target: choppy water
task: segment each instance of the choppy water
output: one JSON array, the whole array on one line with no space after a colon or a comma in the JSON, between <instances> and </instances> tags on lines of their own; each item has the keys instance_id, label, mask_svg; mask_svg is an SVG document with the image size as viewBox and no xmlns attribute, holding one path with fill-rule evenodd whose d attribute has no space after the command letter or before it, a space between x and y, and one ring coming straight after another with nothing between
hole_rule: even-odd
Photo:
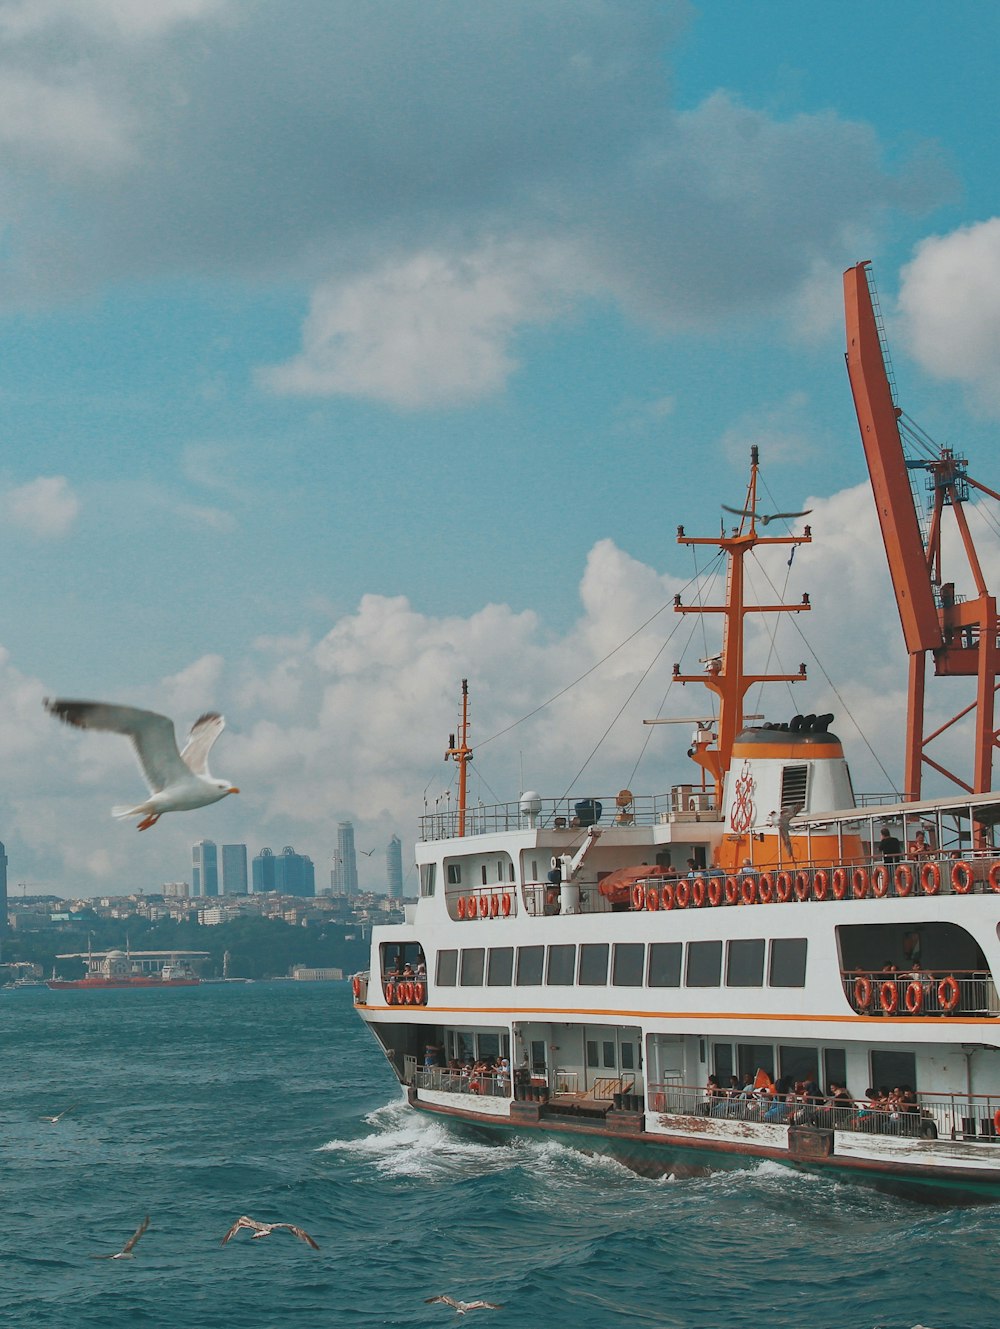
<instances>
[{"instance_id":1,"label":"choppy water","mask_svg":"<svg viewBox=\"0 0 1000 1329\"><path fill-rule=\"evenodd\" d=\"M465 1141L406 1109L380 1053L351 1010L349 986L258 984L155 992L50 993L42 989L0 993L0 1149L4 1222L0 1234L0 1323L7 1329L116 1329L133 1325L161 1329L310 1329L334 1326L542 1325L559 1329L607 1329L627 1325L695 1329L765 1324L770 1329L910 1329L991 1329L1000 1324L1000 1209L935 1210L768 1165L696 1181L652 1182L559 1147L530 1143L509 1148ZM259 1242L242 1233L224 1248L220 1237L239 1214L299 1223L320 1242L317 1253L282 1232ZM507 1303L464 1320L423 1298L443 1292ZM132 1260L94 1261L91 1255L116 1251L147 1212L152 1221ZM56 1126L38 1119L71 1104L76 1108Z\"/></svg>"}]
</instances>

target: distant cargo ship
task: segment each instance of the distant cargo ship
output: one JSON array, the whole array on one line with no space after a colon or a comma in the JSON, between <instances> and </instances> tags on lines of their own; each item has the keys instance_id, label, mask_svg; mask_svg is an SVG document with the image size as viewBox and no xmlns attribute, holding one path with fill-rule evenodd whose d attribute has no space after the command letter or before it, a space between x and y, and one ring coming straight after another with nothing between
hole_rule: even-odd
<instances>
[{"instance_id":1,"label":"distant cargo ship","mask_svg":"<svg viewBox=\"0 0 1000 1329\"><path fill-rule=\"evenodd\" d=\"M61 979L53 977L46 983L53 990L152 988L196 986L200 981L187 958L182 958L175 952L129 952L118 949L102 953L89 952L85 955L67 955L56 957L60 959L86 958L87 962L87 973L79 979ZM190 956L204 956L206 952L189 952Z\"/></svg>"}]
</instances>

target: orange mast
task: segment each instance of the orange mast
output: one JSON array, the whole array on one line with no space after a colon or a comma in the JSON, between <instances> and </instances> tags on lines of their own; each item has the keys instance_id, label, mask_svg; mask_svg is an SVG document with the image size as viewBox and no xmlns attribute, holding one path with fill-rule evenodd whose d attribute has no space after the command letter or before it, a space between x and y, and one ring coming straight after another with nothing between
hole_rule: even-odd
<instances>
[{"instance_id":1,"label":"orange mast","mask_svg":"<svg viewBox=\"0 0 1000 1329\"><path fill-rule=\"evenodd\" d=\"M722 654L709 660L706 675L681 674L679 665L674 665L674 678L681 683L700 683L719 697L719 712L715 746L698 742L691 754L693 760L711 775L715 785L716 806L721 806L724 776L730 765L734 741L744 725L743 701L749 688L759 682L804 681L807 667L802 663L797 674L748 674L744 672L744 619L751 613L804 612L811 608L807 594L799 604L746 604L744 596L744 558L759 545L797 545L811 542L811 532L807 525L802 536L761 536L757 529L757 480L759 465L758 447L753 446L747 495L739 526L732 535L713 538L686 536L683 525L677 528L677 543L693 545L713 545L726 553L728 560L725 604L717 606L682 606L680 595L675 596L675 612L724 615ZM771 516L759 518L765 527Z\"/></svg>"},{"instance_id":2,"label":"orange mast","mask_svg":"<svg viewBox=\"0 0 1000 1329\"><path fill-rule=\"evenodd\" d=\"M462 711L459 734L459 742L456 746L456 738L454 733L449 736L449 747L445 754L445 760L452 759L457 762L459 768L458 837L464 836L467 804L467 767L473 756L473 752L467 741L469 728L468 711L468 679L462 679Z\"/></svg>"}]
</instances>

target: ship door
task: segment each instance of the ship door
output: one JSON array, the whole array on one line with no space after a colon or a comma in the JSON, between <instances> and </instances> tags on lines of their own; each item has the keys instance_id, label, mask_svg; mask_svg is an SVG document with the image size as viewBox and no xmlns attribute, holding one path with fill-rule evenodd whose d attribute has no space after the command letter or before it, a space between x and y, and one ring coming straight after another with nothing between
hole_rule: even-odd
<instances>
[{"instance_id":1,"label":"ship door","mask_svg":"<svg viewBox=\"0 0 1000 1329\"><path fill-rule=\"evenodd\" d=\"M638 1082L641 1064L640 1051L640 1032L638 1028L592 1028L587 1030L586 1041L587 1089L605 1088L608 1080Z\"/></svg>"}]
</instances>

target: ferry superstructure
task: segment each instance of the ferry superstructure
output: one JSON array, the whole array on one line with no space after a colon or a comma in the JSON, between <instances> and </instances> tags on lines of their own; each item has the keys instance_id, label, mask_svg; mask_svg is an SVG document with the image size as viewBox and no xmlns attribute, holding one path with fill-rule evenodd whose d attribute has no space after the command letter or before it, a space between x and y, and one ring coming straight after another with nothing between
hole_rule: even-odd
<instances>
[{"instance_id":1,"label":"ferry superstructure","mask_svg":"<svg viewBox=\"0 0 1000 1329\"><path fill-rule=\"evenodd\" d=\"M468 809L464 781L471 752L465 686L460 726L447 751L459 768L458 808L424 818L416 851L421 893L400 925L373 928L370 969L354 978L355 1008L373 1031L413 1107L502 1139L529 1133L608 1155L652 1176L767 1160L847 1174L919 1196L965 1201L1000 1199L1000 852L995 841L1000 799L986 787L935 800L914 797L859 807L832 714L750 722L742 705L751 684L806 676L747 673L743 653L746 615L809 611L809 603L749 605L743 592L743 559L761 544L806 542L812 535L769 535L758 508L756 449L745 503L732 534L702 540L677 529L681 542L716 544L727 559L726 601L716 608L676 606L677 611L722 614L722 648L700 674L675 677L707 685L717 701L717 719L696 724L689 753L699 775L650 797L624 789L606 796L553 801L527 791L514 803ZM995 606L962 643L995 665Z\"/></svg>"}]
</instances>

